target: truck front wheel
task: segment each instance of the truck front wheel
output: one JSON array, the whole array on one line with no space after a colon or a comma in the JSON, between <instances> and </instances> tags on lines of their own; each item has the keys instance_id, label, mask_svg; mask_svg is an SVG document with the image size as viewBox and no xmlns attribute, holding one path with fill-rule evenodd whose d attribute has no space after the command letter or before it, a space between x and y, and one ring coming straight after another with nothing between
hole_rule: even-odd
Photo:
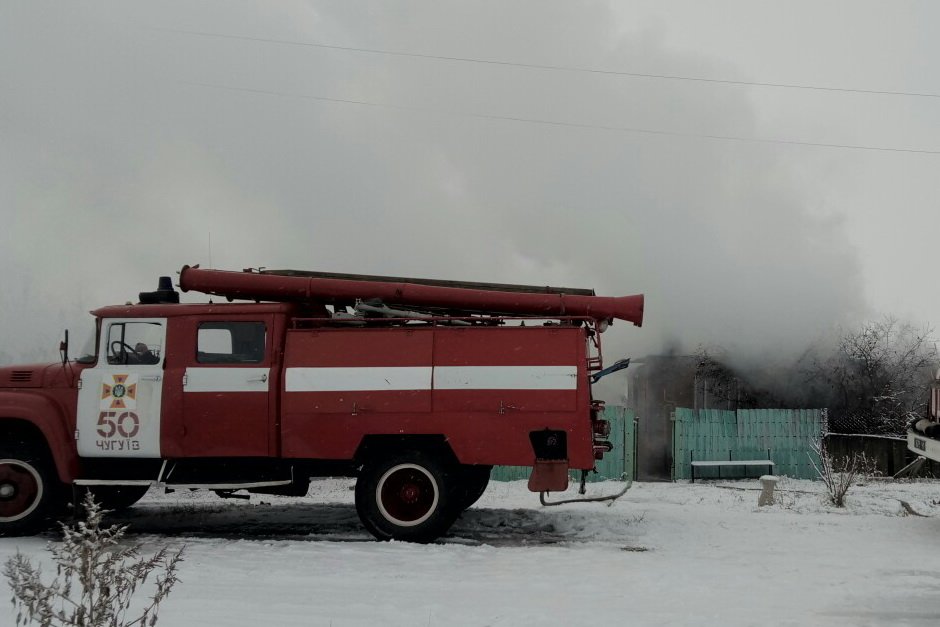
<instances>
[{"instance_id":1,"label":"truck front wheel","mask_svg":"<svg viewBox=\"0 0 940 627\"><path fill-rule=\"evenodd\" d=\"M0 444L0 535L21 535L33 533L40 530L47 524L52 504L55 500L55 485L51 466L42 451L31 443L21 442Z\"/></svg>"},{"instance_id":2,"label":"truck front wheel","mask_svg":"<svg viewBox=\"0 0 940 627\"><path fill-rule=\"evenodd\" d=\"M421 451L409 451L394 454L364 464L356 483L356 506L361 522L371 534L380 540L398 540L416 542L430 542L445 533L455 520L450 484L455 478L455 470L432 455Z\"/></svg>"}]
</instances>

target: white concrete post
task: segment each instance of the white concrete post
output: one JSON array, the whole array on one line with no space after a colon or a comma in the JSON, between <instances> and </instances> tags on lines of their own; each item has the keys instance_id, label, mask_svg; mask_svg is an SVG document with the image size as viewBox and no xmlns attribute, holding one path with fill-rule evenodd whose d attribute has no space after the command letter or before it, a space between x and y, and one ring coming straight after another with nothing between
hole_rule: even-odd
<instances>
[{"instance_id":1,"label":"white concrete post","mask_svg":"<svg viewBox=\"0 0 940 627\"><path fill-rule=\"evenodd\" d=\"M774 489L779 477L771 475L765 475L760 477L762 488L758 498L758 506L760 507L774 504Z\"/></svg>"}]
</instances>

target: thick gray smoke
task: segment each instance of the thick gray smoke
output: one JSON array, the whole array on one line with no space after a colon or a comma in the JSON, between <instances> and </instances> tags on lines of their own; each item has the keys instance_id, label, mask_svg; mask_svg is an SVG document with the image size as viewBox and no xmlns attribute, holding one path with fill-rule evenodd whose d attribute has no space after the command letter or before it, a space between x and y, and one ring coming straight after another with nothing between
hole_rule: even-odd
<instances>
[{"instance_id":1,"label":"thick gray smoke","mask_svg":"<svg viewBox=\"0 0 940 627\"><path fill-rule=\"evenodd\" d=\"M798 352L827 328L863 308L857 261L838 224L815 218L809 209L818 201L800 191L790 178L800 153L760 145L520 121L526 119L587 125L744 136L760 134L752 105L742 90L586 73L394 56L184 34L185 30L546 65L732 75L736 69L667 49L639 23L621 23L604 3L506 3L338 4L322 8L293 4L225 3L174 4L5 5L0 22L0 191L4 226L0 251L0 356L5 361L52 356L62 326L89 327L86 309L130 299L185 263L230 268L261 266L594 287L605 296L646 292L648 318L640 331L619 323L605 335L609 355L656 353L668 341L683 351L710 344L756 358ZM205 84L271 92L235 91Z\"/></svg>"}]
</instances>

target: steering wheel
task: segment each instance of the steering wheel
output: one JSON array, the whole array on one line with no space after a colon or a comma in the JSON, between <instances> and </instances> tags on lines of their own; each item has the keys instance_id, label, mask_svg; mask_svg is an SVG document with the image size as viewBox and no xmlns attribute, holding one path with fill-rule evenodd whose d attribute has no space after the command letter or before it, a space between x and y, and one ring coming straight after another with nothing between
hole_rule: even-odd
<instances>
[{"instance_id":1,"label":"steering wheel","mask_svg":"<svg viewBox=\"0 0 940 627\"><path fill-rule=\"evenodd\" d=\"M119 340L111 341L110 348L111 352L114 357L117 358L124 354L131 354L135 356L138 355L137 351L128 344ZM117 349L114 347L117 346Z\"/></svg>"}]
</instances>

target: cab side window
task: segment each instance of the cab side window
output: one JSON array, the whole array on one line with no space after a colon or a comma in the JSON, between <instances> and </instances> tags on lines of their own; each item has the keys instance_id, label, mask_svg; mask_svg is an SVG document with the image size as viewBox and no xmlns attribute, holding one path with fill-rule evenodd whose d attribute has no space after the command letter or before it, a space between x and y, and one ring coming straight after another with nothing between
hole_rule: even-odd
<instances>
[{"instance_id":1,"label":"cab side window","mask_svg":"<svg viewBox=\"0 0 940 627\"><path fill-rule=\"evenodd\" d=\"M156 364L160 363L162 353L163 331L161 324L149 322L121 322L109 324L107 339L107 362L112 365L129 365Z\"/></svg>"},{"instance_id":2,"label":"cab side window","mask_svg":"<svg viewBox=\"0 0 940 627\"><path fill-rule=\"evenodd\" d=\"M196 362L204 364L238 364L259 363L264 360L266 335L266 328L263 322L213 322L200 323L197 334L197 349Z\"/></svg>"}]
</instances>

